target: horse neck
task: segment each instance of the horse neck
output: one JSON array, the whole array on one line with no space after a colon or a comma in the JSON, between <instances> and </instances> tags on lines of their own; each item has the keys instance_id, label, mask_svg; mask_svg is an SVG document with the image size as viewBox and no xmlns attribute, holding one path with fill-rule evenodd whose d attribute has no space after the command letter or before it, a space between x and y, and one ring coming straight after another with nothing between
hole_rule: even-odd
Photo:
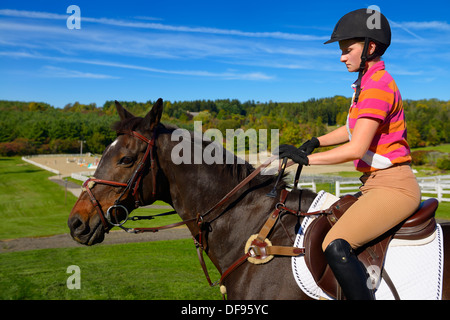
<instances>
[{"instance_id":1,"label":"horse neck","mask_svg":"<svg viewBox=\"0 0 450 320\"><path fill-rule=\"evenodd\" d=\"M259 232L262 225L280 198L270 198L265 195L274 187L275 177L257 177L239 191L225 204L204 217L204 221L210 224L208 229L207 236L208 255L220 270L230 265L239 256L243 254L243 246L251 234ZM158 140L158 155L160 166L169 183L170 196L174 208L183 220L194 219L198 214L203 215L249 174L249 165L229 165L183 164L175 165L171 158L171 152L174 144L170 139L169 135L162 135ZM193 236L198 235L200 231L196 223L192 222L188 226ZM298 208L299 201L298 194L292 196L290 201L293 208ZM309 194L303 201L302 210L307 210L311 201ZM289 228L294 231L296 221L295 220Z\"/></svg>"},{"instance_id":2,"label":"horse neck","mask_svg":"<svg viewBox=\"0 0 450 320\"><path fill-rule=\"evenodd\" d=\"M170 194L174 207L185 220L193 217L198 213L202 214L215 204L249 174L251 168L248 163L242 164L207 164L203 163L199 164L195 164L193 159L188 163L174 164L172 157L172 149L178 142L172 142L169 134L159 135L157 142L159 163L169 183Z\"/></svg>"}]
</instances>

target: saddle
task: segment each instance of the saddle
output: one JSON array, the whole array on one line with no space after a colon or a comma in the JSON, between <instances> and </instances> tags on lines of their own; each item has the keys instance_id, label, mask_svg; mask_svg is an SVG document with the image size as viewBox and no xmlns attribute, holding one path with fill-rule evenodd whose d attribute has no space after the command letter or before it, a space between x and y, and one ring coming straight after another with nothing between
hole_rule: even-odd
<instances>
[{"instance_id":1,"label":"saddle","mask_svg":"<svg viewBox=\"0 0 450 320\"><path fill-rule=\"evenodd\" d=\"M387 249L389 244L392 239L410 240L416 240L423 239L432 235L436 227L435 212L438 206L438 201L435 199L429 199L422 202L417 211L404 221L395 227L371 242L360 248L356 252L358 258L364 265L370 275L378 271L374 278L381 280L381 274L392 291L395 297L399 299L398 295L395 288L389 278L383 267ZM350 195L346 195L339 200L329 208L329 214L320 216L312 221L306 232L304 240L305 250L305 262L318 286L331 297L338 299L342 299L342 293L337 281L332 271L328 265L322 249L322 243L326 235L331 228L351 205L357 200L357 197ZM372 280L374 288L377 281Z\"/></svg>"}]
</instances>

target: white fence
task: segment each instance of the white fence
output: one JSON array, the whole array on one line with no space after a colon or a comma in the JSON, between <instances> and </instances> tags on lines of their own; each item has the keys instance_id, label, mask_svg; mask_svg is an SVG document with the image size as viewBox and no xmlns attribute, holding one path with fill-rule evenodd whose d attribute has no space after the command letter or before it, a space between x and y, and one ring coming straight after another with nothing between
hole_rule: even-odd
<instances>
[{"instance_id":1,"label":"white fence","mask_svg":"<svg viewBox=\"0 0 450 320\"><path fill-rule=\"evenodd\" d=\"M417 179L422 192L422 199L436 198L440 202L450 202L450 175L446 175L444 176L421 177ZM359 187L362 183L358 180L352 180L350 181L336 181L335 184L336 196L340 197L342 193L355 193L359 191Z\"/></svg>"},{"instance_id":2,"label":"white fence","mask_svg":"<svg viewBox=\"0 0 450 320\"><path fill-rule=\"evenodd\" d=\"M341 191L345 191L345 193L351 193L353 194L358 192L361 185L361 181L357 180L352 180L350 181L336 181L335 184L336 196L339 197L341 196ZM350 191L352 192L347 192Z\"/></svg>"},{"instance_id":3,"label":"white fence","mask_svg":"<svg viewBox=\"0 0 450 320\"><path fill-rule=\"evenodd\" d=\"M71 178L76 180L83 181L83 182L87 180L87 179L93 175L93 172L89 171L85 171L87 172L72 173L71 176Z\"/></svg>"},{"instance_id":4,"label":"white fence","mask_svg":"<svg viewBox=\"0 0 450 320\"><path fill-rule=\"evenodd\" d=\"M25 156L23 156L22 159L24 161L31 164L36 166L40 168L51 172L57 175L60 175L60 172L57 170L53 169L49 167L38 163L29 159L31 157Z\"/></svg>"},{"instance_id":5,"label":"white fence","mask_svg":"<svg viewBox=\"0 0 450 320\"><path fill-rule=\"evenodd\" d=\"M443 176L423 177L417 179L423 195L425 194L427 196L422 196L423 199L436 198L440 202L447 201L445 202L450 202L450 175ZM431 197L428 195L432 195Z\"/></svg>"},{"instance_id":6,"label":"white fence","mask_svg":"<svg viewBox=\"0 0 450 320\"><path fill-rule=\"evenodd\" d=\"M317 192L317 189L315 181L310 181L312 182L306 182L298 183L298 187L305 187L313 191L313 192ZM293 182L292 184L288 184L288 188L293 188Z\"/></svg>"}]
</instances>

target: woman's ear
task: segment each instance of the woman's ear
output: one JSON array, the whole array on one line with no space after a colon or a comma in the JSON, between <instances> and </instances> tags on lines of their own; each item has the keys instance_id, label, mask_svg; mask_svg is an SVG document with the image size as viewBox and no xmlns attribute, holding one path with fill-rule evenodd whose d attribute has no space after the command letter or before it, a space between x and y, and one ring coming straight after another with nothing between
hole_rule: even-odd
<instances>
[{"instance_id":1,"label":"woman's ear","mask_svg":"<svg viewBox=\"0 0 450 320\"><path fill-rule=\"evenodd\" d=\"M376 42L370 41L369 46L368 54L370 55L374 54L377 45L374 43Z\"/></svg>"}]
</instances>

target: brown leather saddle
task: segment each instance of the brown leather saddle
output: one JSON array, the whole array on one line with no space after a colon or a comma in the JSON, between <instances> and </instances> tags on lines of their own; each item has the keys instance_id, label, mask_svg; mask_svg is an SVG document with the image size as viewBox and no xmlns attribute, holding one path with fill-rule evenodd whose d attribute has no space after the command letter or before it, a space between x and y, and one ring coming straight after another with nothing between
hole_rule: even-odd
<instances>
[{"instance_id":1,"label":"brown leather saddle","mask_svg":"<svg viewBox=\"0 0 450 320\"><path fill-rule=\"evenodd\" d=\"M326 293L333 298L339 299L343 298L342 293L332 271L328 265L322 250L322 243L326 235L331 228L344 213L358 198L347 194L330 207L328 215L321 216L312 221L306 232L304 241L305 247L305 262L318 286ZM393 238L407 240L416 240L425 238L429 236L434 232L436 227L435 212L438 206L438 201L435 199L429 199L422 202L418 210L407 219L400 224L366 245L356 251L359 259L369 271L374 270L374 266L378 267L378 270L382 271L387 248L390 242ZM385 272L380 272L393 293L395 298L399 299L398 294L388 276Z\"/></svg>"}]
</instances>

